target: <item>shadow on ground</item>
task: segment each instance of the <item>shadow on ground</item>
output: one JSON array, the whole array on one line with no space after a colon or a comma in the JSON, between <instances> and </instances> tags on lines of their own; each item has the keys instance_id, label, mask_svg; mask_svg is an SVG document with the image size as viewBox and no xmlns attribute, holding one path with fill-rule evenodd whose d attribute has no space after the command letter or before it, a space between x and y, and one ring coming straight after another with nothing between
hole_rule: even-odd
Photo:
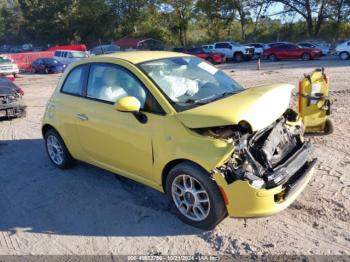
<instances>
[{"instance_id":1,"label":"shadow on ground","mask_svg":"<svg viewBox=\"0 0 350 262\"><path fill-rule=\"evenodd\" d=\"M180 222L169 210L167 199L164 195L154 190L124 178L116 177L110 173L80 162L75 168L63 171L55 168L49 161L45 152L43 141L39 139L32 140L0 141L0 231L12 231L21 230L29 232L71 235L98 236L153 236L198 234L199 231Z\"/></svg>"}]
</instances>

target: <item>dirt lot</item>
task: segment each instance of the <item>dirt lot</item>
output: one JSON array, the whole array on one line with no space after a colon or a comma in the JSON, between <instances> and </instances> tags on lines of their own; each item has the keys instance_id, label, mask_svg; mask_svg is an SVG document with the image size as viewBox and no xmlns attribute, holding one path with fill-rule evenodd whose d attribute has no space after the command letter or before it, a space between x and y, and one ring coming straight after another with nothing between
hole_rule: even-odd
<instances>
[{"instance_id":1,"label":"dirt lot","mask_svg":"<svg viewBox=\"0 0 350 262\"><path fill-rule=\"evenodd\" d=\"M24 75L16 81L24 90L28 111L27 118L0 122L0 254L185 254L299 254L350 254L350 121L350 61L326 60L304 62L300 61L290 62L262 63L262 70L256 71L254 62L219 66L244 85L248 87L258 85L285 82L296 85L301 76L317 67L324 66L331 79L331 96L337 100L334 106L333 116L335 123L335 134L328 136L311 137L315 146L315 155L319 159L313 179L298 199L290 208L272 217L245 220L226 218L214 231L206 232L195 229L181 223L169 212L167 201L163 195L153 190L125 179L117 179L109 173L81 162L74 170L61 171L53 167L46 156L40 130L40 121L47 102L60 76L56 75Z\"/></svg>"}]
</instances>

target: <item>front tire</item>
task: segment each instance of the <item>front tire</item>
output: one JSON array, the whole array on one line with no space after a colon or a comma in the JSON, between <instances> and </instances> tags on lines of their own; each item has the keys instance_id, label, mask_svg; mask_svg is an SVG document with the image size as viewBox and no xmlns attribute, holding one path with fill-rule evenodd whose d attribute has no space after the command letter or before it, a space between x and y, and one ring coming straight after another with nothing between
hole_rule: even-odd
<instances>
[{"instance_id":1,"label":"front tire","mask_svg":"<svg viewBox=\"0 0 350 262\"><path fill-rule=\"evenodd\" d=\"M44 137L45 141L45 145L47 153L52 163L57 167L61 169L66 169L70 168L75 164L75 160L73 158L70 154L63 140L59 134L53 129L50 129L45 133Z\"/></svg>"},{"instance_id":2,"label":"front tire","mask_svg":"<svg viewBox=\"0 0 350 262\"><path fill-rule=\"evenodd\" d=\"M213 229L220 221L226 217L227 211L218 187L214 180L211 179L209 174L197 165L188 162L184 162L174 167L167 176L166 183L166 191L170 204L172 210L179 219L185 223L198 228L206 230Z\"/></svg>"},{"instance_id":3,"label":"front tire","mask_svg":"<svg viewBox=\"0 0 350 262\"><path fill-rule=\"evenodd\" d=\"M347 52L341 52L339 56L341 60L345 60L349 59L349 53Z\"/></svg>"}]
</instances>

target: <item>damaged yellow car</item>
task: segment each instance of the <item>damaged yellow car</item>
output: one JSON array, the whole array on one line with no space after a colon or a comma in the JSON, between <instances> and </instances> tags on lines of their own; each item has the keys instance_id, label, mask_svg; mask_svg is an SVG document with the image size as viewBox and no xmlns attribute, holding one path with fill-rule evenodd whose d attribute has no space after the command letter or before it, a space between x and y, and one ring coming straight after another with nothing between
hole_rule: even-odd
<instances>
[{"instance_id":1,"label":"damaged yellow car","mask_svg":"<svg viewBox=\"0 0 350 262\"><path fill-rule=\"evenodd\" d=\"M310 159L311 144L303 139L303 125L297 113L289 108L292 85L281 84L245 89L223 72L201 59L188 55L169 52L143 52L139 51L111 54L88 58L70 65L62 77L48 104L43 121L42 130L48 155L55 166L64 169L72 167L76 160L86 162L134 180L166 193L176 215L183 221L198 228L211 229L228 215L232 217L254 217L274 214L287 207L302 191L310 179L315 161Z\"/></svg>"}]
</instances>

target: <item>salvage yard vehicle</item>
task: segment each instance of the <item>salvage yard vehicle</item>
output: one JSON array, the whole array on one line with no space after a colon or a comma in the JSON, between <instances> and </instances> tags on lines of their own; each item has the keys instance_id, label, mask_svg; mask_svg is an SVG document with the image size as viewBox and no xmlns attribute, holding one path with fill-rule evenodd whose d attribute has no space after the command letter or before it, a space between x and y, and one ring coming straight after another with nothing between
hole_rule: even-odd
<instances>
[{"instance_id":1,"label":"salvage yard vehicle","mask_svg":"<svg viewBox=\"0 0 350 262\"><path fill-rule=\"evenodd\" d=\"M17 64L13 63L13 61L9 58L5 56L0 56L0 76L13 75L15 78L19 72L19 68L18 68Z\"/></svg>"},{"instance_id":2,"label":"salvage yard vehicle","mask_svg":"<svg viewBox=\"0 0 350 262\"><path fill-rule=\"evenodd\" d=\"M54 54L54 59L55 59L63 64L68 65L73 62L78 61L87 57L89 56L84 52L80 51L58 50L56 50Z\"/></svg>"},{"instance_id":3,"label":"salvage yard vehicle","mask_svg":"<svg viewBox=\"0 0 350 262\"><path fill-rule=\"evenodd\" d=\"M21 117L25 115L25 111L26 107L23 102L22 98L24 94L23 90L16 85L16 84L9 80L5 77L0 77L0 117L1 119L5 117L8 118Z\"/></svg>"},{"instance_id":4,"label":"salvage yard vehicle","mask_svg":"<svg viewBox=\"0 0 350 262\"><path fill-rule=\"evenodd\" d=\"M61 73L65 70L66 66L66 65L63 64L55 59L49 58L41 58L32 62L32 71L35 73L47 73L45 74L54 73Z\"/></svg>"},{"instance_id":5,"label":"salvage yard vehicle","mask_svg":"<svg viewBox=\"0 0 350 262\"><path fill-rule=\"evenodd\" d=\"M339 57L342 60L346 60L350 58L350 39L349 41L345 41L336 46L336 53Z\"/></svg>"},{"instance_id":6,"label":"salvage yard vehicle","mask_svg":"<svg viewBox=\"0 0 350 262\"><path fill-rule=\"evenodd\" d=\"M254 47L247 47L240 44L236 42L232 42L229 41L225 42L218 42L213 44L214 48L213 47L213 51L224 54L226 58L234 60L236 62L241 62L244 60L250 60L253 58L254 54Z\"/></svg>"},{"instance_id":7,"label":"salvage yard vehicle","mask_svg":"<svg viewBox=\"0 0 350 262\"><path fill-rule=\"evenodd\" d=\"M199 47L195 48L188 49L184 52L195 56L196 56L205 60L213 64L217 64L224 63L226 60L225 55L221 53L215 52L210 49L206 49L201 47Z\"/></svg>"},{"instance_id":8,"label":"salvage yard vehicle","mask_svg":"<svg viewBox=\"0 0 350 262\"><path fill-rule=\"evenodd\" d=\"M301 47L297 45L289 43L279 43L281 44L276 44L270 45L270 48L264 50L263 54L263 58L271 61L275 61L283 59L295 59L310 60L317 59L321 56L322 52L319 48L309 48Z\"/></svg>"},{"instance_id":9,"label":"salvage yard vehicle","mask_svg":"<svg viewBox=\"0 0 350 262\"><path fill-rule=\"evenodd\" d=\"M71 168L77 160L89 163L139 182L165 193L168 197L172 209L181 220L193 226L204 229L212 229L228 215L232 217L256 217L274 214L289 206L304 189L311 177L315 159L310 159L311 143L303 138L303 124L298 114L289 108L292 86L287 84L281 84L245 89L223 72L204 60L187 54L171 52L147 52L135 51L91 57L70 65L63 75L47 106L42 125L42 132L49 158L56 167L63 169Z\"/></svg>"}]
</instances>

